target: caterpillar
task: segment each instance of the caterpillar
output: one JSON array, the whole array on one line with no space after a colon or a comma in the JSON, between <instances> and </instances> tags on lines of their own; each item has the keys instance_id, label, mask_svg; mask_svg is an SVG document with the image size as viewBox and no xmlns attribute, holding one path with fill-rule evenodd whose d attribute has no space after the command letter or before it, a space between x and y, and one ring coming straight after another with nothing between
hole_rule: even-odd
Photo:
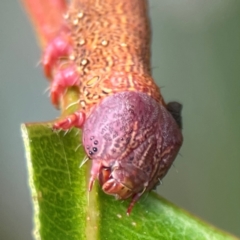
<instances>
[{"instance_id":1,"label":"caterpillar","mask_svg":"<svg viewBox=\"0 0 240 240\"><path fill-rule=\"evenodd\" d=\"M90 192L94 182L97 178L103 190L106 194L114 195L117 199L125 199L132 198L126 213L130 214L134 205L145 191L149 191L156 187L169 170L182 144L183 139L181 131L181 104L174 102L166 104L151 74L150 53L151 34L148 13L148 0L73 0L69 5L59 35L48 44L43 55L42 61L45 74L51 80L51 102L58 107L62 95L67 87L76 86L79 90L79 109L71 115L57 121L52 128L65 130L75 127L82 128L82 142L88 157L92 160L91 175L88 188Z\"/></svg>"}]
</instances>

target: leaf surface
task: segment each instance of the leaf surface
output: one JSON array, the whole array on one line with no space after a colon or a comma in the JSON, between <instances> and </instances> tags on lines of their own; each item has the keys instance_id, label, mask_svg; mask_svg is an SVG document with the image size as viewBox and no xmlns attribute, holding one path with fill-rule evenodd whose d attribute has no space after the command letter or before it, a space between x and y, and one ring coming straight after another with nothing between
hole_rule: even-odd
<instances>
[{"instance_id":1,"label":"leaf surface","mask_svg":"<svg viewBox=\"0 0 240 240\"><path fill-rule=\"evenodd\" d=\"M78 129L73 129L67 133L52 130L50 123L40 123L38 124L22 124L22 132L27 155L29 178L35 213L35 230L34 232L36 239L48 240L53 239L65 240L94 239L153 239L172 239L176 240L183 239L207 239L211 240L218 239L236 239L236 238L215 228L192 216L183 210L168 202L153 192L145 194L141 199L134 207L130 216L126 216L126 211L129 201L117 201L111 196L104 194L96 181L90 195L87 190L91 161L89 161L80 168L81 161L84 159L85 154L81 144L81 133Z\"/></svg>"}]
</instances>

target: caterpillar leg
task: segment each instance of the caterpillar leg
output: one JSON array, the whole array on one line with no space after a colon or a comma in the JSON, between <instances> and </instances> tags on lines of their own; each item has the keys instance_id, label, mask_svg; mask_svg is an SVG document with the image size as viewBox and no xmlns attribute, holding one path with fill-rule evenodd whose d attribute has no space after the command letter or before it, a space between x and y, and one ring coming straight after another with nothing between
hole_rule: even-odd
<instances>
[{"instance_id":1,"label":"caterpillar leg","mask_svg":"<svg viewBox=\"0 0 240 240\"><path fill-rule=\"evenodd\" d=\"M127 211L127 215L129 216L133 208L136 203L140 198L142 196L143 192L139 192L141 193L135 193L137 194L133 195L132 199L128 207Z\"/></svg>"},{"instance_id":2,"label":"caterpillar leg","mask_svg":"<svg viewBox=\"0 0 240 240\"><path fill-rule=\"evenodd\" d=\"M51 84L50 92L51 94L51 98L52 104L58 107L60 102L60 99L64 92L68 87L77 86L79 86L80 82L78 72L77 74L76 68L74 64L70 65L67 68L63 69L59 69L54 76L53 80Z\"/></svg>"},{"instance_id":3,"label":"caterpillar leg","mask_svg":"<svg viewBox=\"0 0 240 240\"><path fill-rule=\"evenodd\" d=\"M70 42L70 39L66 36L67 37L62 36L58 36L51 41L46 48L44 53L43 56L42 61L44 72L47 78L51 78L53 73L53 70L59 62L65 58L66 60L72 51L72 46Z\"/></svg>"},{"instance_id":4,"label":"caterpillar leg","mask_svg":"<svg viewBox=\"0 0 240 240\"><path fill-rule=\"evenodd\" d=\"M58 36L51 41L46 48L42 58L42 62L44 70L46 77L51 78L51 100L53 105L57 107L59 106L61 96L68 87L77 86L79 85L79 79L75 64L69 57L72 53L73 49L69 35L67 29L62 29L61 35Z\"/></svg>"},{"instance_id":5,"label":"caterpillar leg","mask_svg":"<svg viewBox=\"0 0 240 240\"><path fill-rule=\"evenodd\" d=\"M85 113L81 111L77 111L63 119L61 119L55 122L53 126L53 129L58 129L67 130L72 128L73 127L82 128L83 125L85 121Z\"/></svg>"}]
</instances>

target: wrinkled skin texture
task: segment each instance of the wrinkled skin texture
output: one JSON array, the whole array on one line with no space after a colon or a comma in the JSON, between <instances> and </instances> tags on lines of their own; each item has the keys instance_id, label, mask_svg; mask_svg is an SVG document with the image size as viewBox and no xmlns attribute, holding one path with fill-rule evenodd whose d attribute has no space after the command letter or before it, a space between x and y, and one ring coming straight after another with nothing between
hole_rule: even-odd
<instances>
[{"instance_id":1,"label":"wrinkled skin texture","mask_svg":"<svg viewBox=\"0 0 240 240\"><path fill-rule=\"evenodd\" d=\"M182 140L182 136L178 126L170 113L161 105L160 105L153 99L146 94L138 92L122 92L106 98L102 102L92 113L84 125L83 130L83 144L88 155L92 158L93 162L91 174L93 180L98 177L103 189L106 193L114 195L119 199L125 199L131 196L139 196L145 191L151 190L164 177L176 156L180 147Z\"/></svg>"},{"instance_id":2,"label":"wrinkled skin texture","mask_svg":"<svg viewBox=\"0 0 240 240\"><path fill-rule=\"evenodd\" d=\"M79 110L63 119L57 121L52 128L66 130L74 127L83 128L83 145L88 156L92 161L91 175L89 183L89 192L95 180L98 179L103 191L120 199L133 198L126 213L130 213L135 203L145 191L151 190L158 184L168 171L177 154L182 143L181 124L181 104L175 103L165 104L159 89L151 76L150 59L150 30L147 12L147 1L141 0L107 0L103 1L87 0L73 0L65 16L65 21L58 36L50 42L43 56L43 65L45 74L51 81L51 101L57 108L67 87L76 86L79 91Z\"/></svg>"}]
</instances>

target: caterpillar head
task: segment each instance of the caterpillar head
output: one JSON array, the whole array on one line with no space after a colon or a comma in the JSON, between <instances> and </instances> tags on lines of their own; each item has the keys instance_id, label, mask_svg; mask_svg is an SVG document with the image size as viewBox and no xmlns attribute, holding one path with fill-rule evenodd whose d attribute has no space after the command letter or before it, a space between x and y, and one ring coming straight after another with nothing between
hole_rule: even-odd
<instances>
[{"instance_id":1,"label":"caterpillar head","mask_svg":"<svg viewBox=\"0 0 240 240\"><path fill-rule=\"evenodd\" d=\"M167 172L176 156L182 143L182 137L181 130L169 111L145 93L135 92L124 92L117 93L104 99L91 113L84 124L83 133L83 144L88 155L93 161L91 172L91 184L97 177L104 192L108 194L114 195L119 199L125 199L133 196L132 204L131 208L144 191L153 189Z\"/></svg>"}]
</instances>

